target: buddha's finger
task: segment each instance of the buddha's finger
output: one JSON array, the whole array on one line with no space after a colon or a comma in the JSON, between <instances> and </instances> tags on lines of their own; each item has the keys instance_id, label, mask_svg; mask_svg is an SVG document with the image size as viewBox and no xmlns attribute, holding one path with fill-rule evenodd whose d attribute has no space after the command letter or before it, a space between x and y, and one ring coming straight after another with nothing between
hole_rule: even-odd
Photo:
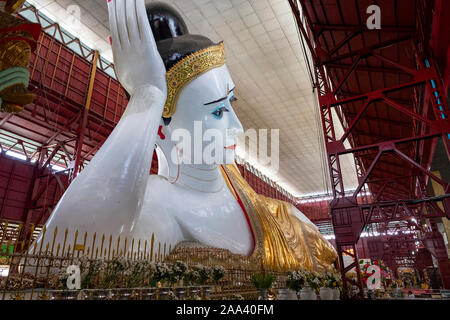
<instances>
[{"instance_id":1,"label":"buddha's finger","mask_svg":"<svg viewBox=\"0 0 450 320\"><path fill-rule=\"evenodd\" d=\"M118 33L117 22L116 12L116 8L115 4L116 0L108 0L108 8L109 18L111 37L111 44L113 48L114 51L114 47L118 49L120 49L120 38Z\"/></svg>"},{"instance_id":2,"label":"buddha's finger","mask_svg":"<svg viewBox=\"0 0 450 320\"><path fill-rule=\"evenodd\" d=\"M161 72L165 73L165 69L162 62L162 59L159 53L153 33L149 22L147 14L144 0L136 0L136 9L138 22L138 26L140 33L140 38L145 44L148 48L150 52L152 61L154 62L156 61L162 68Z\"/></svg>"},{"instance_id":3,"label":"buddha's finger","mask_svg":"<svg viewBox=\"0 0 450 320\"><path fill-rule=\"evenodd\" d=\"M152 46L156 48L156 44L154 38L150 25L146 11L145 2L144 0L137 0L136 3L137 20L141 40L148 41L150 41Z\"/></svg>"},{"instance_id":4,"label":"buddha's finger","mask_svg":"<svg viewBox=\"0 0 450 320\"><path fill-rule=\"evenodd\" d=\"M125 0L111 0L115 2L118 31L118 32L120 39L121 47L124 48L128 47L130 45L129 36L126 20L127 20L126 13L126 0ZM127 0L128 1L134 1L132 0Z\"/></svg>"},{"instance_id":5,"label":"buddha's finger","mask_svg":"<svg viewBox=\"0 0 450 320\"><path fill-rule=\"evenodd\" d=\"M135 47L140 47L139 43L140 41L139 33L137 16L136 7L137 1L135 0L129 0L127 1L126 2L126 25L127 27L130 44L131 44Z\"/></svg>"}]
</instances>

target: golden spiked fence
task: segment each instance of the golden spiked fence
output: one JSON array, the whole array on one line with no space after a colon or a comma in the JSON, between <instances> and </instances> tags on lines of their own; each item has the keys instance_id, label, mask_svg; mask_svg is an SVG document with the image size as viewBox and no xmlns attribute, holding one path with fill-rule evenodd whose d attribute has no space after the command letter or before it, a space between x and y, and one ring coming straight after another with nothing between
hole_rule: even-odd
<instances>
[{"instance_id":1,"label":"golden spiked fence","mask_svg":"<svg viewBox=\"0 0 450 320\"><path fill-rule=\"evenodd\" d=\"M76 231L72 235L67 228L62 232L63 237L57 237L60 231L56 228L50 235L44 226L41 230L32 226L28 237L24 239L23 225L5 222L0 225L0 300L75 299L120 299L125 296L131 299L154 299L185 298L232 299L238 297L254 299L259 296L250 279L251 275L263 271L246 257L233 254L227 250L211 248L197 248L178 246L172 250L172 246L158 241L153 233L149 239L127 239L115 238L111 235L90 235ZM136 276L135 271L131 271L143 266L149 266L157 264L174 264L180 260L189 268L196 268L200 265L209 269L220 266L226 271L223 278L213 283L209 281L200 287L198 285L188 286L179 281L168 284L153 281L152 274L143 271ZM85 280L80 291L64 289L64 282L68 275L68 267L73 265L79 266ZM263 270L278 276L274 286L275 290L285 285L286 273ZM36 240L40 233L39 244Z\"/></svg>"}]
</instances>

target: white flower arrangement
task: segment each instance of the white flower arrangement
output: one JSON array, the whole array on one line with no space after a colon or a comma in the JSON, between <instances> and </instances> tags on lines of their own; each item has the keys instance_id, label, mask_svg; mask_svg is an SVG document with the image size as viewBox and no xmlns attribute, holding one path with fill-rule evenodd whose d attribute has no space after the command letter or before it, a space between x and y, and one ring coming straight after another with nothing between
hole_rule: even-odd
<instances>
[{"instance_id":1,"label":"white flower arrangement","mask_svg":"<svg viewBox=\"0 0 450 320\"><path fill-rule=\"evenodd\" d=\"M151 267L153 276L153 279L158 282L164 280L169 276L170 272L170 270L167 264L160 262L156 262L158 263L153 263Z\"/></svg>"},{"instance_id":2,"label":"white flower arrangement","mask_svg":"<svg viewBox=\"0 0 450 320\"><path fill-rule=\"evenodd\" d=\"M184 262L180 261L176 261L172 266L173 273L174 272L179 274L183 274L187 269L187 265Z\"/></svg>"},{"instance_id":3,"label":"white flower arrangement","mask_svg":"<svg viewBox=\"0 0 450 320\"><path fill-rule=\"evenodd\" d=\"M340 288L341 278L340 274L328 272L323 276L323 285L327 288Z\"/></svg>"},{"instance_id":4,"label":"white flower arrangement","mask_svg":"<svg viewBox=\"0 0 450 320\"><path fill-rule=\"evenodd\" d=\"M64 269L59 271L58 276L59 281L66 281L69 276L69 275L66 271L66 269Z\"/></svg>"},{"instance_id":5,"label":"white flower arrangement","mask_svg":"<svg viewBox=\"0 0 450 320\"><path fill-rule=\"evenodd\" d=\"M293 290L298 291L305 287L309 287L312 289L316 290L322 287L335 288L340 286L341 279L340 275L335 273L327 272L323 274L317 272L313 272L305 270L296 270L288 273L287 278L287 287Z\"/></svg>"},{"instance_id":6,"label":"white flower arrangement","mask_svg":"<svg viewBox=\"0 0 450 320\"><path fill-rule=\"evenodd\" d=\"M172 284L174 284L178 282L184 278L186 274L187 269L187 265L183 262L179 261L177 261L169 267L169 271L167 276L167 280Z\"/></svg>"},{"instance_id":7,"label":"white flower arrangement","mask_svg":"<svg viewBox=\"0 0 450 320\"><path fill-rule=\"evenodd\" d=\"M197 271L199 276L200 277L196 278L198 284L203 285L211 278L212 274L212 270L209 268L200 264L196 264L192 269L193 271Z\"/></svg>"},{"instance_id":8,"label":"white flower arrangement","mask_svg":"<svg viewBox=\"0 0 450 320\"><path fill-rule=\"evenodd\" d=\"M300 270L295 270L297 271L292 271L288 273L287 280L287 287L293 290L298 291L307 285L308 277L308 271Z\"/></svg>"},{"instance_id":9,"label":"white flower arrangement","mask_svg":"<svg viewBox=\"0 0 450 320\"><path fill-rule=\"evenodd\" d=\"M91 259L87 256L82 256L72 260L71 264L80 266L82 286L82 288L101 288L105 289L118 288L138 288L148 286L160 282L166 282L172 285L184 279L184 285L204 285L210 282L216 284L226 275L226 269L222 266L218 266L210 267L200 264L190 267L183 261L177 261L173 263L155 262L151 263L145 260L129 260L124 257L115 257L110 260L100 259ZM54 277L58 287L63 286L68 276L64 267L61 272Z\"/></svg>"},{"instance_id":10,"label":"white flower arrangement","mask_svg":"<svg viewBox=\"0 0 450 320\"><path fill-rule=\"evenodd\" d=\"M141 286L143 285L145 281L149 280L152 273L152 269L148 261L142 260L139 260L131 262L131 267L123 273L127 276L126 282L126 286L129 288Z\"/></svg>"},{"instance_id":11,"label":"white flower arrangement","mask_svg":"<svg viewBox=\"0 0 450 320\"><path fill-rule=\"evenodd\" d=\"M106 262L106 266L104 270L103 285L106 288L119 287L121 278L131 267L131 262L123 257L114 257L111 261Z\"/></svg>"}]
</instances>

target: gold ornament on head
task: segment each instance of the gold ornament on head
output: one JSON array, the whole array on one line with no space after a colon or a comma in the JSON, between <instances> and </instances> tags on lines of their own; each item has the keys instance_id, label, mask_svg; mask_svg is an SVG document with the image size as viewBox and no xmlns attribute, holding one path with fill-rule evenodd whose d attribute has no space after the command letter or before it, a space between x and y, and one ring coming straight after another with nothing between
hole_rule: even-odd
<instances>
[{"instance_id":1,"label":"gold ornament on head","mask_svg":"<svg viewBox=\"0 0 450 320\"><path fill-rule=\"evenodd\" d=\"M198 51L184 58L173 66L167 73L167 99L164 107L163 118L170 118L175 114L177 102L180 94L185 87L192 81L208 71L225 65L226 61L224 43L222 43Z\"/></svg>"}]
</instances>

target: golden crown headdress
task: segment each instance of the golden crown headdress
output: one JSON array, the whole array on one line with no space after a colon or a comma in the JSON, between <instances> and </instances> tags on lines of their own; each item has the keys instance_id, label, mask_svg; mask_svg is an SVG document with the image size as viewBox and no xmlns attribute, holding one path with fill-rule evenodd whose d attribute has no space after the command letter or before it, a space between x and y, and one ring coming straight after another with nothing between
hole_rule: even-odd
<instances>
[{"instance_id":1,"label":"golden crown headdress","mask_svg":"<svg viewBox=\"0 0 450 320\"><path fill-rule=\"evenodd\" d=\"M163 113L163 118L171 118L175 113L178 99L181 92L191 81L210 70L223 66L226 63L224 43L222 41L220 44L209 47L196 52L184 58L173 66L171 67L166 76L167 80L167 98Z\"/></svg>"}]
</instances>

